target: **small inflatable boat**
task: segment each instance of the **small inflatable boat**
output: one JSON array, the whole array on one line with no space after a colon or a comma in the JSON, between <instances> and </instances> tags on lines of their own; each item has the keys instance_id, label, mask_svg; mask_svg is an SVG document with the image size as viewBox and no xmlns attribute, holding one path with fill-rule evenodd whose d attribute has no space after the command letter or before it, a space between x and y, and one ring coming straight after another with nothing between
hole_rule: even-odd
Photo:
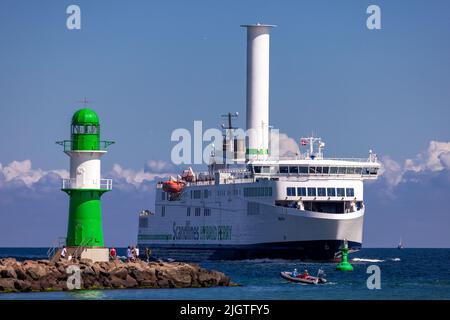
<instances>
[{"instance_id":1,"label":"small inflatable boat","mask_svg":"<svg viewBox=\"0 0 450 320\"><path fill-rule=\"evenodd\" d=\"M326 283L326 279L322 277L315 277L310 275L306 276L302 274L298 274L297 276L292 276L292 272L283 271L280 274L283 279L294 282L309 284L322 284Z\"/></svg>"}]
</instances>

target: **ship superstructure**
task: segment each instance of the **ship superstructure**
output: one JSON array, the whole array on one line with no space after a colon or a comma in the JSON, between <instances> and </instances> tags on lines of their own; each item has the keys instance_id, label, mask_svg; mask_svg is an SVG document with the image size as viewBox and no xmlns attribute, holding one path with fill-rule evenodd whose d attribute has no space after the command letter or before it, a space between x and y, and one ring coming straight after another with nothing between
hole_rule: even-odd
<instances>
[{"instance_id":1,"label":"ship superstructure","mask_svg":"<svg viewBox=\"0 0 450 320\"><path fill-rule=\"evenodd\" d=\"M190 167L181 176L157 184L154 214L147 211L139 216L138 246L152 248L155 254L188 259L236 259L275 258L325 260L333 259L343 241L347 239L350 249L360 248L362 241L365 206L363 191L363 180L376 179L380 165L375 154L370 151L368 157L363 159L326 159L323 154L325 143L319 137L305 137L300 140L300 153L281 158L276 152L269 135L269 32L273 25L244 25L247 29L247 110L246 115L247 133L245 141L233 134L232 113L227 114L228 125L224 127L224 139L223 148L212 153L208 171L195 173Z\"/></svg>"}]
</instances>

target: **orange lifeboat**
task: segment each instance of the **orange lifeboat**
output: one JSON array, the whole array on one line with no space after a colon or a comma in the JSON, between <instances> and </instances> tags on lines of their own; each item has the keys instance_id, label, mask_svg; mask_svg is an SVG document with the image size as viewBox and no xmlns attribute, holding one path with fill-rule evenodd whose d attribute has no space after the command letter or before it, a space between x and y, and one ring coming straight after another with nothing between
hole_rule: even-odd
<instances>
[{"instance_id":1,"label":"orange lifeboat","mask_svg":"<svg viewBox=\"0 0 450 320\"><path fill-rule=\"evenodd\" d=\"M172 193L180 193L185 185L184 182L178 181L171 180L163 182L163 186L162 187L165 192Z\"/></svg>"}]
</instances>

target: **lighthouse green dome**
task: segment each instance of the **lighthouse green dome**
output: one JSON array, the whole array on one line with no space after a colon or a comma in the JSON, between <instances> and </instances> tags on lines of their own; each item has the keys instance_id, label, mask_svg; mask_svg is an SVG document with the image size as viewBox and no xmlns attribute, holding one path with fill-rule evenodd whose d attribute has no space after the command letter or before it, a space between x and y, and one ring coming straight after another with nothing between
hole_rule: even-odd
<instances>
[{"instance_id":1,"label":"lighthouse green dome","mask_svg":"<svg viewBox=\"0 0 450 320\"><path fill-rule=\"evenodd\" d=\"M99 118L96 112L92 110L87 108L83 108L75 112L75 113L72 118L72 125L99 125Z\"/></svg>"}]
</instances>

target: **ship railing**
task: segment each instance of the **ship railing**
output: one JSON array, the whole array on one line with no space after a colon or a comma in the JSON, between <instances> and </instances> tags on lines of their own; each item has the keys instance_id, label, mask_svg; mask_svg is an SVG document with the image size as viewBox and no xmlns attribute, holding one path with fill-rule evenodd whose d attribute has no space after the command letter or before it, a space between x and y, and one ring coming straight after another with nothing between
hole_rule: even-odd
<instances>
[{"instance_id":1,"label":"ship railing","mask_svg":"<svg viewBox=\"0 0 450 320\"><path fill-rule=\"evenodd\" d=\"M71 178L67 179L62 179L62 189L82 189L84 188L89 189L93 189L112 190L112 179L101 179L97 180L95 179L91 180L83 181L80 183L74 178Z\"/></svg>"},{"instance_id":2,"label":"ship railing","mask_svg":"<svg viewBox=\"0 0 450 320\"><path fill-rule=\"evenodd\" d=\"M369 163L376 163L377 161L376 157L372 156L373 157L363 158L343 158L345 157L339 158L315 158L315 160L326 160L339 161L343 161ZM290 156L270 157L268 159L269 161L288 160L314 160L308 157L297 155L299 156Z\"/></svg>"}]
</instances>

